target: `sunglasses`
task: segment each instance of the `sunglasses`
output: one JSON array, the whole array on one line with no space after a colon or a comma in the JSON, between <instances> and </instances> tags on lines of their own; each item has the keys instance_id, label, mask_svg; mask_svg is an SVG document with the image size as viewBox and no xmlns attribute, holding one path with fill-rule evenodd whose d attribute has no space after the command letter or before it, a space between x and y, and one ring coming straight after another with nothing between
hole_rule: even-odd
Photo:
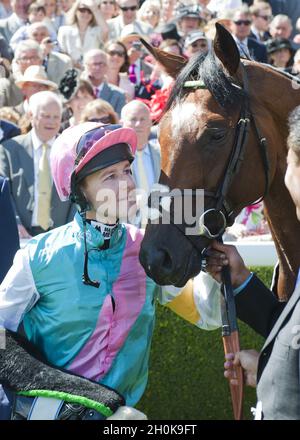
<instances>
[{"instance_id":1,"label":"sunglasses","mask_svg":"<svg viewBox=\"0 0 300 440\"><path fill-rule=\"evenodd\" d=\"M105 124L109 124L111 123L111 119L110 116L104 116L100 118L92 118L88 119L88 122L97 122Z\"/></svg>"},{"instance_id":2,"label":"sunglasses","mask_svg":"<svg viewBox=\"0 0 300 440\"><path fill-rule=\"evenodd\" d=\"M79 7L81 8L78 8L78 11L82 13L87 13L92 14L91 10L87 8L83 7Z\"/></svg>"},{"instance_id":3,"label":"sunglasses","mask_svg":"<svg viewBox=\"0 0 300 440\"><path fill-rule=\"evenodd\" d=\"M110 50L109 52L108 50L108 55L112 56L125 57L125 53L124 51Z\"/></svg>"},{"instance_id":4,"label":"sunglasses","mask_svg":"<svg viewBox=\"0 0 300 440\"><path fill-rule=\"evenodd\" d=\"M130 11L135 11L139 8L137 6L125 7L123 7L119 6L120 9L125 12Z\"/></svg>"},{"instance_id":5,"label":"sunglasses","mask_svg":"<svg viewBox=\"0 0 300 440\"><path fill-rule=\"evenodd\" d=\"M195 42L190 45L194 48L200 48L198 47L203 48L207 48L207 44L205 43Z\"/></svg>"},{"instance_id":6,"label":"sunglasses","mask_svg":"<svg viewBox=\"0 0 300 440\"><path fill-rule=\"evenodd\" d=\"M251 22L250 20L238 20L233 22L238 26L243 25L248 26L252 23Z\"/></svg>"},{"instance_id":7,"label":"sunglasses","mask_svg":"<svg viewBox=\"0 0 300 440\"><path fill-rule=\"evenodd\" d=\"M264 15L261 15L257 16L265 20L266 21L271 21L272 17L273 16Z\"/></svg>"}]
</instances>

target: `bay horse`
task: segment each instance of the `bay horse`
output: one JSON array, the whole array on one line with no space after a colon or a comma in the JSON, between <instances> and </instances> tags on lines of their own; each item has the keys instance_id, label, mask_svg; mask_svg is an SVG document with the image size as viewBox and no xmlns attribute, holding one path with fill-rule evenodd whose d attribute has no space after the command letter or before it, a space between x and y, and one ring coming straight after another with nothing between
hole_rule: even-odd
<instances>
[{"instance_id":1,"label":"bay horse","mask_svg":"<svg viewBox=\"0 0 300 440\"><path fill-rule=\"evenodd\" d=\"M235 42L229 32L217 23L212 52L205 56L200 55L187 63L175 56L164 56L161 51L147 46L154 56L176 80L159 127L159 138L162 156L162 170L160 182L171 188L190 189L204 188L205 210L220 214L218 219L213 216L205 220L206 230L217 228L216 223L220 222L220 217L224 218L224 226L230 225L241 209L264 197L265 211L279 258L279 274L277 282L277 294L281 300L287 300L293 291L300 262L300 224L296 217L295 207L284 184L287 151L288 115L300 102L300 86L287 75L269 66L249 60L241 59ZM181 287L201 270L201 253L211 242L212 234L201 234L196 237L187 237L176 224L154 224L148 223L141 248L140 260L147 274L160 285L171 284ZM247 127L241 130L240 125L246 121Z\"/></svg>"}]
</instances>

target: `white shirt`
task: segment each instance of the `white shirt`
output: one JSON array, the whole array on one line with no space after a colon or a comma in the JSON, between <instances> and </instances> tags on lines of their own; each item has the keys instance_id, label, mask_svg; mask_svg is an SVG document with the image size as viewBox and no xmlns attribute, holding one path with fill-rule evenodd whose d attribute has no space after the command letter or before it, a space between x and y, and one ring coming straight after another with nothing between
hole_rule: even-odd
<instances>
[{"instance_id":1,"label":"white shirt","mask_svg":"<svg viewBox=\"0 0 300 440\"><path fill-rule=\"evenodd\" d=\"M238 8L242 6L242 0L211 0L207 6L208 9L213 12L219 12L223 10L234 9Z\"/></svg>"},{"instance_id":2,"label":"white shirt","mask_svg":"<svg viewBox=\"0 0 300 440\"><path fill-rule=\"evenodd\" d=\"M250 53L248 47L248 38L243 39L245 40L240 40L236 37L233 35L232 35L237 44L237 46L241 56L245 58L247 56L251 58Z\"/></svg>"},{"instance_id":3,"label":"white shirt","mask_svg":"<svg viewBox=\"0 0 300 440\"><path fill-rule=\"evenodd\" d=\"M38 202L38 185L39 167L39 163L42 153L42 146L45 142L42 142L38 137L34 129L32 129L31 133L33 148L34 173L34 205L32 219L32 226L39 226L37 222ZM53 138L45 143L52 148L55 138ZM50 157L50 147L48 150L48 161Z\"/></svg>"},{"instance_id":4,"label":"white shirt","mask_svg":"<svg viewBox=\"0 0 300 440\"><path fill-rule=\"evenodd\" d=\"M154 183L158 183L155 180L155 171L153 168L153 162L148 144L143 148L142 153L142 158L147 178L149 188L151 188ZM137 181L136 183L138 188L141 188L141 186L139 174L138 169L138 165L136 160L134 160L133 163L133 171Z\"/></svg>"}]
</instances>

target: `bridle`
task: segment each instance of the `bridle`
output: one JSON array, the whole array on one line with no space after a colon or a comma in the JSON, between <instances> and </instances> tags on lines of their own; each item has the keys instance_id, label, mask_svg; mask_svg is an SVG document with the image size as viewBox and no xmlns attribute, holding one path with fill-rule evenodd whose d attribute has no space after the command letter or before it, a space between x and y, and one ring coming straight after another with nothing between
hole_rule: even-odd
<instances>
[{"instance_id":1,"label":"bridle","mask_svg":"<svg viewBox=\"0 0 300 440\"><path fill-rule=\"evenodd\" d=\"M250 205L251 206L260 202L264 199L269 189L269 164L266 138L262 136L258 127L254 116L250 109L249 94L249 84L246 69L244 65L240 63L242 72L244 97L239 118L236 127L235 138L233 146L226 170L220 185L215 192L204 190L204 197L207 198L215 199L215 203L214 208L206 209L200 217L198 222L199 230L198 236L206 237L212 239L222 236L226 228L234 223L234 208L228 199L228 193L234 178L237 174L244 159L245 151L251 122L253 125L257 138L265 176L265 189L263 195L257 200ZM196 81L186 81L183 88L202 89L208 89L200 79ZM190 238L195 247L194 236L188 237L185 233L185 225L179 225L171 221L186 237ZM233 83L234 87L241 87ZM214 224L218 226L211 226ZM196 192L196 190L191 191Z\"/></svg>"}]
</instances>

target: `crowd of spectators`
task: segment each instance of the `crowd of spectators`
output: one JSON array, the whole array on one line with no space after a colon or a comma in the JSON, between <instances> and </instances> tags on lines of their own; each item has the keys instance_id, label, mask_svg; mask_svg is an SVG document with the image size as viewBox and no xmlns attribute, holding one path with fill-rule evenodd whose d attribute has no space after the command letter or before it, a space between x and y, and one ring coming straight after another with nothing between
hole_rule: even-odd
<instances>
[{"instance_id":1,"label":"crowd of spectators","mask_svg":"<svg viewBox=\"0 0 300 440\"><path fill-rule=\"evenodd\" d=\"M0 0L0 175L9 179L21 237L27 237L61 224L68 220L72 213L72 207L61 207L52 187L51 211L48 223L43 227L37 219L38 203L39 161L43 154L43 147L47 145L49 155L54 138L67 127L87 121L97 121L105 123L119 123L135 128L140 139L138 150L139 159L132 168L138 187L150 188L159 176L159 148L155 128L173 80L148 53L140 41L140 37L162 50L188 58L210 51L215 31L215 23L220 22L230 31L242 56L272 65L293 75L300 74L300 2L296 0L180 0L36 0ZM244 231L266 231L257 220L263 217L261 205L256 210L244 211L239 223L245 225Z\"/></svg>"}]
</instances>

